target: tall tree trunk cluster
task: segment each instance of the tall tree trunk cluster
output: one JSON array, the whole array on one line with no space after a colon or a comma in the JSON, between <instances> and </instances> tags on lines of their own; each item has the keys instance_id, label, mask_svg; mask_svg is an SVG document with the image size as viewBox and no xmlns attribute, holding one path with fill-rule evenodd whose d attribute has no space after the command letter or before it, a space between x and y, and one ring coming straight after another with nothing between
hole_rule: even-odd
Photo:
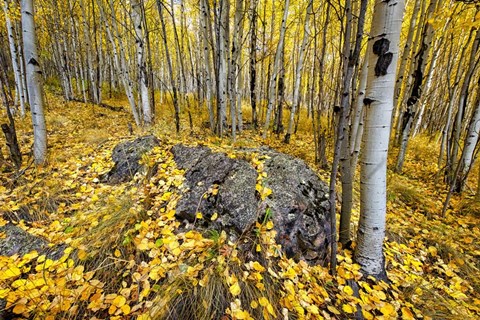
<instances>
[{"instance_id":1,"label":"tall tree trunk cluster","mask_svg":"<svg viewBox=\"0 0 480 320\"><path fill-rule=\"evenodd\" d=\"M2 7L5 28L0 29L2 68L0 93L8 120L4 127L12 161L18 170L22 164L21 153L15 149L15 122L30 111L33 123L34 141L32 153L37 164L46 163L47 137L43 83L47 80L58 87L65 100L75 100L98 105L117 95L124 95L134 123L140 127L154 126L156 118L171 113L176 133L180 133L188 121L192 131L194 119L198 118L217 136L236 142L244 130L252 129L264 139L282 138L284 143L296 145L298 128L311 130L311 138L300 137L315 147L315 162L321 168L331 167L330 189L332 242L332 274L335 270L337 234L343 246L349 246L352 238L351 219L357 168L360 161L361 216L357 236L356 259L367 274L382 275L381 244L385 229L385 188L386 158L391 137L396 161L393 170L401 175L408 160L410 140L415 135L428 135L440 141L438 166L451 193L464 191L477 156L480 125L480 33L478 23L480 8L471 2L436 0L408 0L406 11L403 0L288 1L256 0L181 0L130 1L106 0L68 0L62 1L4 0ZM339 229L337 233L337 179L342 191ZM400 38L401 22L405 12L404 37ZM326 155L330 151L334 160L328 165Z\"/></svg>"}]
</instances>

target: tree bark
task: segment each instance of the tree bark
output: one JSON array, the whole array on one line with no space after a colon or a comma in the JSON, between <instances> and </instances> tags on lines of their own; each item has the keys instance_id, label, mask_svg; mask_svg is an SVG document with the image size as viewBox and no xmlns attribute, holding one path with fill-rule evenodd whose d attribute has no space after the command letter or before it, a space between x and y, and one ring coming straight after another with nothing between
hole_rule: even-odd
<instances>
[{"instance_id":1,"label":"tree bark","mask_svg":"<svg viewBox=\"0 0 480 320\"><path fill-rule=\"evenodd\" d=\"M403 115L402 122L401 141L395 169L396 172L401 172L402 170L413 123L418 107L418 103L424 89L424 75L429 56L432 46L432 41L434 32L431 20L436 9L437 4L437 0L431 0L427 12L427 18L422 33L422 39L419 51L416 55L415 68L413 75L414 83L413 83L409 99L407 101L407 108ZM439 2L441 5L441 0Z\"/></svg>"},{"instance_id":2,"label":"tree bark","mask_svg":"<svg viewBox=\"0 0 480 320\"><path fill-rule=\"evenodd\" d=\"M7 32L12 63L13 68L16 87L16 92L19 98L20 106L20 113L23 118L25 115L25 98L23 86L22 76L20 66L21 60L19 60L19 52L17 49L18 45L16 39L17 39L15 31L10 18L10 12L9 8L10 0L4 0L4 10L6 22Z\"/></svg>"},{"instance_id":3,"label":"tree bark","mask_svg":"<svg viewBox=\"0 0 480 320\"><path fill-rule=\"evenodd\" d=\"M383 252L383 243L385 235L386 213L386 180L387 158L393 108L395 77L398 58L398 46L404 9L404 0L395 0L386 2L382 0L376 0L375 5L370 35L371 39L368 46L368 70L366 96L364 100L366 114L363 139L363 151L361 157L361 210L357 236L357 246L355 252L355 261L360 265L364 275L371 275L380 278L386 277Z\"/></svg>"},{"instance_id":4,"label":"tree bark","mask_svg":"<svg viewBox=\"0 0 480 320\"><path fill-rule=\"evenodd\" d=\"M300 49L300 52L296 68L295 80L293 98L293 102L291 110L286 134L283 142L289 144L293 128L294 116L296 111L299 106L300 98L300 90L302 75L303 68L307 47L308 40L310 36L310 30L309 26L310 20L310 16L313 10L313 0L309 0L306 12L304 27L304 34L302 42Z\"/></svg>"},{"instance_id":5,"label":"tree bark","mask_svg":"<svg viewBox=\"0 0 480 320\"><path fill-rule=\"evenodd\" d=\"M37 39L34 18L34 11L33 0L22 0L21 3L23 34L24 56L25 60L29 101L32 118L34 138L33 153L36 165L41 165L46 162L47 146L47 133L44 112L44 96L42 80L42 72L40 67L37 49Z\"/></svg>"},{"instance_id":6,"label":"tree bark","mask_svg":"<svg viewBox=\"0 0 480 320\"><path fill-rule=\"evenodd\" d=\"M277 46L273 68L270 78L269 85L269 91L268 104L266 112L265 122L263 134L263 138L266 138L270 124L271 115L275 101L276 91L277 78L279 73L280 68L281 56L284 44L286 28L286 22L288 15L290 0L286 0L284 6L284 10L281 27L278 45Z\"/></svg>"},{"instance_id":7,"label":"tree bark","mask_svg":"<svg viewBox=\"0 0 480 320\"><path fill-rule=\"evenodd\" d=\"M156 0L158 12L159 12L160 19L162 31L166 58L169 71L169 77L173 92L173 101L175 113L176 132L179 133L180 131L180 108L178 102L178 98L177 89L174 78L173 73L173 69L169 51L167 40L167 35L164 16L163 13L163 4L161 0Z\"/></svg>"},{"instance_id":8,"label":"tree bark","mask_svg":"<svg viewBox=\"0 0 480 320\"><path fill-rule=\"evenodd\" d=\"M149 93L147 83L148 80L147 75L147 70L145 52L145 39L143 27L144 25L142 19L142 5L140 1L136 0L131 0L132 16L135 33L136 52L137 58L137 67L139 86L141 105L144 125L148 126L152 124L153 120L153 115L151 110Z\"/></svg>"}]
</instances>

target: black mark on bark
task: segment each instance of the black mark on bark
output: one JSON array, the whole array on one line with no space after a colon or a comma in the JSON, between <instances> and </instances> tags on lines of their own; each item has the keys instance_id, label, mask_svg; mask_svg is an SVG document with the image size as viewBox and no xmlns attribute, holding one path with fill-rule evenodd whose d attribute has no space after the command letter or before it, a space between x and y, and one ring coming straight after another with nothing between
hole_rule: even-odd
<instances>
[{"instance_id":1,"label":"black mark on bark","mask_svg":"<svg viewBox=\"0 0 480 320\"><path fill-rule=\"evenodd\" d=\"M393 53L389 52L390 40L383 38L377 40L373 45L373 53L379 57L375 66L375 74L377 77L386 75L388 68L392 61L393 57Z\"/></svg>"}]
</instances>

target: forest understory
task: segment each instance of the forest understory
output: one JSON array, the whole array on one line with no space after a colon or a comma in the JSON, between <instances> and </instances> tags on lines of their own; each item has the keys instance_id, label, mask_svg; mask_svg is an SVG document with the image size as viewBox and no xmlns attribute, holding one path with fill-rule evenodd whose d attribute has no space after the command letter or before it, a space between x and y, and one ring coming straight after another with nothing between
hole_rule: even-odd
<instances>
[{"instance_id":1,"label":"forest understory","mask_svg":"<svg viewBox=\"0 0 480 320\"><path fill-rule=\"evenodd\" d=\"M360 266L353 263L352 250L339 248L337 274L332 277L326 267L312 266L286 258L279 253L271 220L256 224L255 243L263 259L251 261L237 253L237 244L227 241L224 233L204 235L194 231L178 232L179 223L174 216L184 172L176 167L170 149L174 144L204 145L233 157L239 148L266 145L304 160L327 182L331 172L315 167L313 142L310 132L311 120L302 116L297 133L288 145L273 134L265 140L254 130L245 130L234 143L227 137L220 139L201 127L208 117L199 110L192 110L193 129L189 130L188 116L182 113L182 132L176 135L171 124L171 106L156 109L157 123L150 128L129 130L131 118L126 107L114 110L80 102L67 102L50 92L47 96L46 121L48 125L48 164L34 167L32 156L25 156L20 172L7 164L7 154L2 145L3 162L0 177L0 228L11 222L31 234L46 239L54 252L60 245L64 256L56 257L34 251L24 255L0 256L0 301L4 301L3 316L7 319L283 319L477 319L480 315L480 244L480 203L474 198L477 176L471 175L462 196L454 195L444 218L440 215L447 192L435 160L439 147L435 140L420 136L413 138L402 175L388 170L387 238L384 245L388 283L370 278L361 278ZM111 151L117 143L150 134L157 136L163 145L153 149L142 161L149 166L159 163L159 168L153 176L137 175L133 181L114 186L100 182L100 177L112 168ZM28 155L34 139L30 120L17 121L17 131L22 153ZM352 233L356 235L359 189L358 180L355 186ZM114 106L126 106L126 101L111 99L105 103ZM397 150L391 149L388 168L393 167ZM327 158L331 162L331 150L327 150ZM252 162L262 162L252 154ZM244 109L245 118L249 118L249 110Z\"/></svg>"}]
</instances>

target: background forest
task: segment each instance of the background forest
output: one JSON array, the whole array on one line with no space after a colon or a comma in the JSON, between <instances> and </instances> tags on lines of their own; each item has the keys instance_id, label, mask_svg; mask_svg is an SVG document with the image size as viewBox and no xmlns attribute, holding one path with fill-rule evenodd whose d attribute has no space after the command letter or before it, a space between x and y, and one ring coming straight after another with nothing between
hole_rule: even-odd
<instances>
[{"instance_id":1,"label":"background forest","mask_svg":"<svg viewBox=\"0 0 480 320\"><path fill-rule=\"evenodd\" d=\"M475 241L479 236L480 167L476 164L480 126L480 1L472 0L284 0L130 0L3 0L0 21L0 114L4 141L0 147L0 319L104 319L460 319L477 319L480 314L480 247ZM329 227L332 234L327 262L319 266L286 258L281 252L269 213L254 226L255 259L245 256L225 232L186 231L174 215L186 173L174 161L171 148L178 143L205 146L234 158L245 158L258 172L256 189L260 200L275 196L263 181L269 179L264 169L265 157L255 153L245 156L245 150L264 145L302 159L329 185ZM113 166L112 149L121 142L154 134L162 143L142 156L140 162L146 169L129 182L116 185L104 184L102 178ZM12 229L40 238L49 250L13 251ZM194 220L216 220L198 212ZM216 196L219 186L211 185L207 193Z\"/></svg>"}]
</instances>

